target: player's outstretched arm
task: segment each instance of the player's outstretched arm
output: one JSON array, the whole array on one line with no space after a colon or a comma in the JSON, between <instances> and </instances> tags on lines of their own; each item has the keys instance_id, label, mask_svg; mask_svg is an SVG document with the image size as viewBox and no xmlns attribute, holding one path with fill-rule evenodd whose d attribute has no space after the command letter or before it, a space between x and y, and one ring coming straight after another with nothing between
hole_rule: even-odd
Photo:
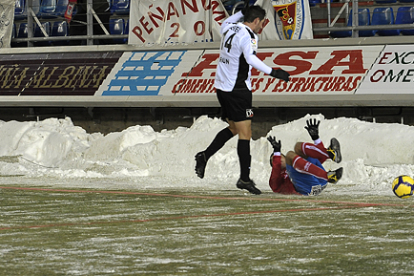
<instances>
[{"instance_id":1,"label":"player's outstretched arm","mask_svg":"<svg viewBox=\"0 0 414 276\"><path fill-rule=\"evenodd\" d=\"M249 54L245 52L244 51L245 58L247 63L254 67L254 68L267 74L275 78L281 79L285 81L285 82L289 82L289 78L290 74L287 72L281 69L274 69L268 66L262 61L254 54Z\"/></svg>"}]
</instances>

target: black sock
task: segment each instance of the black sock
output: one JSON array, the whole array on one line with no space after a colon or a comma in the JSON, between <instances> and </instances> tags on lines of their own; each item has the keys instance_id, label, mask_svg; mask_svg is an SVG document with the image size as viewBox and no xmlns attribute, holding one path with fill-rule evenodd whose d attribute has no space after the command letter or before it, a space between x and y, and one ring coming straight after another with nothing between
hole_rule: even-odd
<instances>
[{"instance_id":1,"label":"black sock","mask_svg":"<svg viewBox=\"0 0 414 276\"><path fill-rule=\"evenodd\" d=\"M207 161L212 155L213 155L220 149L222 148L227 141L233 137L233 133L231 132L229 128L225 128L219 132L209 146L205 151L205 156Z\"/></svg>"},{"instance_id":2,"label":"black sock","mask_svg":"<svg viewBox=\"0 0 414 276\"><path fill-rule=\"evenodd\" d=\"M250 140L244 140L238 139L237 151L239 158L241 174L240 176L241 180L246 182L250 180L250 176L249 178L250 172L251 161L250 148Z\"/></svg>"}]
</instances>

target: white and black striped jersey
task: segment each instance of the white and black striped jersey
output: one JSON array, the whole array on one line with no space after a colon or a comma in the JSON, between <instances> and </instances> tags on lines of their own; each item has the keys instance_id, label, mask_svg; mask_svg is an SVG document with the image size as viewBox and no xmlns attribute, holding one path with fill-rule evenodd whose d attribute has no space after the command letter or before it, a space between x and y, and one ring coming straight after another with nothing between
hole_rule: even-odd
<instances>
[{"instance_id":1,"label":"white and black striped jersey","mask_svg":"<svg viewBox=\"0 0 414 276\"><path fill-rule=\"evenodd\" d=\"M267 74L271 74L272 68L263 63L256 55L258 41L258 37L250 28L239 21L243 18L243 14L238 12L225 20L221 27L221 32L222 36L221 40L220 53L215 80L215 88L219 89L223 91L230 92L236 88L247 88L251 91L251 83L250 79L251 75L251 68L253 67Z\"/></svg>"}]
</instances>

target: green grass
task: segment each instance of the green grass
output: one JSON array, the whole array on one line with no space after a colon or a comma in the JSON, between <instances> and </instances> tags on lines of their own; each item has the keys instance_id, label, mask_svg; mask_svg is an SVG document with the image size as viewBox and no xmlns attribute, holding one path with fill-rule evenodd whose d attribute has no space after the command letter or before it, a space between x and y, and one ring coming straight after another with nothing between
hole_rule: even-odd
<instances>
[{"instance_id":1,"label":"green grass","mask_svg":"<svg viewBox=\"0 0 414 276\"><path fill-rule=\"evenodd\" d=\"M330 196L308 197L288 197L269 193L259 196L245 195L239 191L188 192L180 191L155 192L145 191L120 192L81 190L77 191L0 188L1 205L0 228L0 275L255 275L414 275L411 264L414 253L414 242L412 218L414 214L412 200L401 200L389 197L372 197L366 198Z\"/></svg>"}]
</instances>

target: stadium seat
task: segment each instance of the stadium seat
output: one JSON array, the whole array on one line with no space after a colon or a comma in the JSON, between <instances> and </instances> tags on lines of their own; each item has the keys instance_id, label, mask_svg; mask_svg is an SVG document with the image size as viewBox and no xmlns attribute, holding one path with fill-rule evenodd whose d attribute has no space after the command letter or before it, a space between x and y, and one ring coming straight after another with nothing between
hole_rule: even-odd
<instances>
[{"instance_id":1,"label":"stadium seat","mask_svg":"<svg viewBox=\"0 0 414 276\"><path fill-rule=\"evenodd\" d=\"M119 0L111 0L110 2L111 4L110 9L110 13L113 14L115 13L115 7L118 1Z\"/></svg>"},{"instance_id":2,"label":"stadium seat","mask_svg":"<svg viewBox=\"0 0 414 276\"><path fill-rule=\"evenodd\" d=\"M17 32L17 38L27 38L28 34L27 36L27 23L20 23L20 25Z\"/></svg>"},{"instance_id":3,"label":"stadium seat","mask_svg":"<svg viewBox=\"0 0 414 276\"><path fill-rule=\"evenodd\" d=\"M398 1L396 0L376 0L374 1L378 4L384 4L395 3Z\"/></svg>"},{"instance_id":4,"label":"stadium seat","mask_svg":"<svg viewBox=\"0 0 414 276\"><path fill-rule=\"evenodd\" d=\"M129 21L128 19L125 23L125 34L129 34Z\"/></svg>"},{"instance_id":5,"label":"stadium seat","mask_svg":"<svg viewBox=\"0 0 414 276\"><path fill-rule=\"evenodd\" d=\"M55 21L57 22L53 22L51 36L68 36L69 34L69 29L67 21ZM69 44L69 40L61 40L57 41L54 41L53 44L58 46L61 45L67 45Z\"/></svg>"},{"instance_id":6,"label":"stadium seat","mask_svg":"<svg viewBox=\"0 0 414 276\"><path fill-rule=\"evenodd\" d=\"M66 11L67 7L69 1L67 0L57 0L56 4L55 15L59 17L63 17Z\"/></svg>"},{"instance_id":7,"label":"stadium seat","mask_svg":"<svg viewBox=\"0 0 414 276\"><path fill-rule=\"evenodd\" d=\"M309 0L309 5L311 6L315 6L316 4L320 4L321 2L321 0Z\"/></svg>"},{"instance_id":8,"label":"stadium seat","mask_svg":"<svg viewBox=\"0 0 414 276\"><path fill-rule=\"evenodd\" d=\"M125 34L129 34L129 20L127 20L125 24ZM126 43L128 43L128 38L125 38L124 41Z\"/></svg>"},{"instance_id":9,"label":"stadium seat","mask_svg":"<svg viewBox=\"0 0 414 276\"><path fill-rule=\"evenodd\" d=\"M399 7L397 11L397 15L396 17L395 24L413 24L414 22L414 7L412 6L410 7ZM414 29L401 29L400 32L401 34L406 35L414 35Z\"/></svg>"},{"instance_id":10,"label":"stadium seat","mask_svg":"<svg viewBox=\"0 0 414 276\"><path fill-rule=\"evenodd\" d=\"M375 8L373 12L371 25L394 25L394 16L393 9L390 7L386 7L382 8ZM385 30L377 29L376 33L381 36L395 36L400 34L400 30Z\"/></svg>"},{"instance_id":11,"label":"stadium seat","mask_svg":"<svg viewBox=\"0 0 414 276\"><path fill-rule=\"evenodd\" d=\"M11 37L12 39L16 38L17 34L16 29L16 24L14 23L12 27L12 37ZM13 42L11 42L11 45L12 47L17 46L17 43Z\"/></svg>"},{"instance_id":12,"label":"stadium seat","mask_svg":"<svg viewBox=\"0 0 414 276\"><path fill-rule=\"evenodd\" d=\"M56 13L57 1L55 0L42 0L40 8L40 14L42 18L53 18L57 17Z\"/></svg>"},{"instance_id":13,"label":"stadium seat","mask_svg":"<svg viewBox=\"0 0 414 276\"><path fill-rule=\"evenodd\" d=\"M17 34L16 38L27 38L28 36L27 29L27 23L20 23L19 27L17 28L16 29ZM18 47L23 47L27 46L27 42L17 42L12 45Z\"/></svg>"},{"instance_id":14,"label":"stadium seat","mask_svg":"<svg viewBox=\"0 0 414 276\"><path fill-rule=\"evenodd\" d=\"M15 3L15 18L21 16L22 16L25 11L25 0L16 0Z\"/></svg>"},{"instance_id":15,"label":"stadium seat","mask_svg":"<svg viewBox=\"0 0 414 276\"><path fill-rule=\"evenodd\" d=\"M44 35L40 28L37 24L35 24L34 33L34 37L44 37ZM42 26L45 30L48 35L52 34L51 33L51 26L50 22L42 22L41 24ZM40 46L50 46L52 42L48 41L37 41L33 43L35 44L33 45Z\"/></svg>"},{"instance_id":16,"label":"stadium seat","mask_svg":"<svg viewBox=\"0 0 414 276\"><path fill-rule=\"evenodd\" d=\"M14 19L17 20L23 20L27 18L27 4L26 0L16 0L15 4L15 8ZM36 15L37 16L39 16L40 12L40 0L32 0L32 9Z\"/></svg>"},{"instance_id":17,"label":"stadium seat","mask_svg":"<svg viewBox=\"0 0 414 276\"><path fill-rule=\"evenodd\" d=\"M112 0L111 8L111 12L120 15L129 15L130 7L130 0Z\"/></svg>"},{"instance_id":18,"label":"stadium seat","mask_svg":"<svg viewBox=\"0 0 414 276\"><path fill-rule=\"evenodd\" d=\"M40 10L41 4L41 0L32 0L32 9L38 18L40 15Z\"/></svg>"},{"instance_id":19,"label":"stadium seat","mask_svg":"<svg viewBox=\"0 0 414 276\"><path fill-rule=\"evenodd\" d=\"M359 18L358 25L360 26L364 26L371 25L370 16L370 12L368 8L363 8L358 10L358 20ZM352 35L352 31L332 31L330 35L333 37L337 38L346 37L351 37ZM372 30L360 30L359 32L359 36L361 37L365 37L374 36L375 32ZM347 26L352 26L352 10L351 8L347 24Z\"/></svg>"},{"instance_id":20,"label":"stadium seat","mask_svg":"<svg viewBox=\"0 0 414 276\"><path fill-rule=\"evenodd\" d=\"M234 5L238 2L240 1L238 0L222 0L222 2L224 6L225 9L227 10L228 14L231 14L231 10L232 10Z\"/></svg>"},{"instance_id":21,"label":"stadium seat","mask_svg":"<svg viewBox=\"0 0 414 276\"><path fill-rule=\"evenodd\" d=\"M110 34L115 35L121 35L125 34L125 30L124 19L120 18L114 19L115 18L111 18L109 24L109 30ZM119 43L125 43L125 40L123 39L114 39L114 42Z\"/></svg>"},{"instance_id":22,"label":"stadium seat","mask_svg":"<svg viewBox=\"0 0 414 276\"><path fill-rule=\"evenodd\" d=\"M16 25L17 24L13 23L12 28L12 39L16 37L17 36L16 29Z\"/></svg>"},{"instance_id":23,"label":"stadium seat","mask_svg":"<svg viewBox=\"0 0 414 276\"><path fill-rule=\"evenodd\" d=\"M364 9L359 9L359 13L358 11L359 17L359 26L363 26L372 25L370 11L368 8L362 8ZM362 37L368 37L376 35L374 30L360 30L359 32L359 36ZM351 26L352 24L352 9L351 11L350 17L351 21Z\"/></svg>"}]
</instances>

